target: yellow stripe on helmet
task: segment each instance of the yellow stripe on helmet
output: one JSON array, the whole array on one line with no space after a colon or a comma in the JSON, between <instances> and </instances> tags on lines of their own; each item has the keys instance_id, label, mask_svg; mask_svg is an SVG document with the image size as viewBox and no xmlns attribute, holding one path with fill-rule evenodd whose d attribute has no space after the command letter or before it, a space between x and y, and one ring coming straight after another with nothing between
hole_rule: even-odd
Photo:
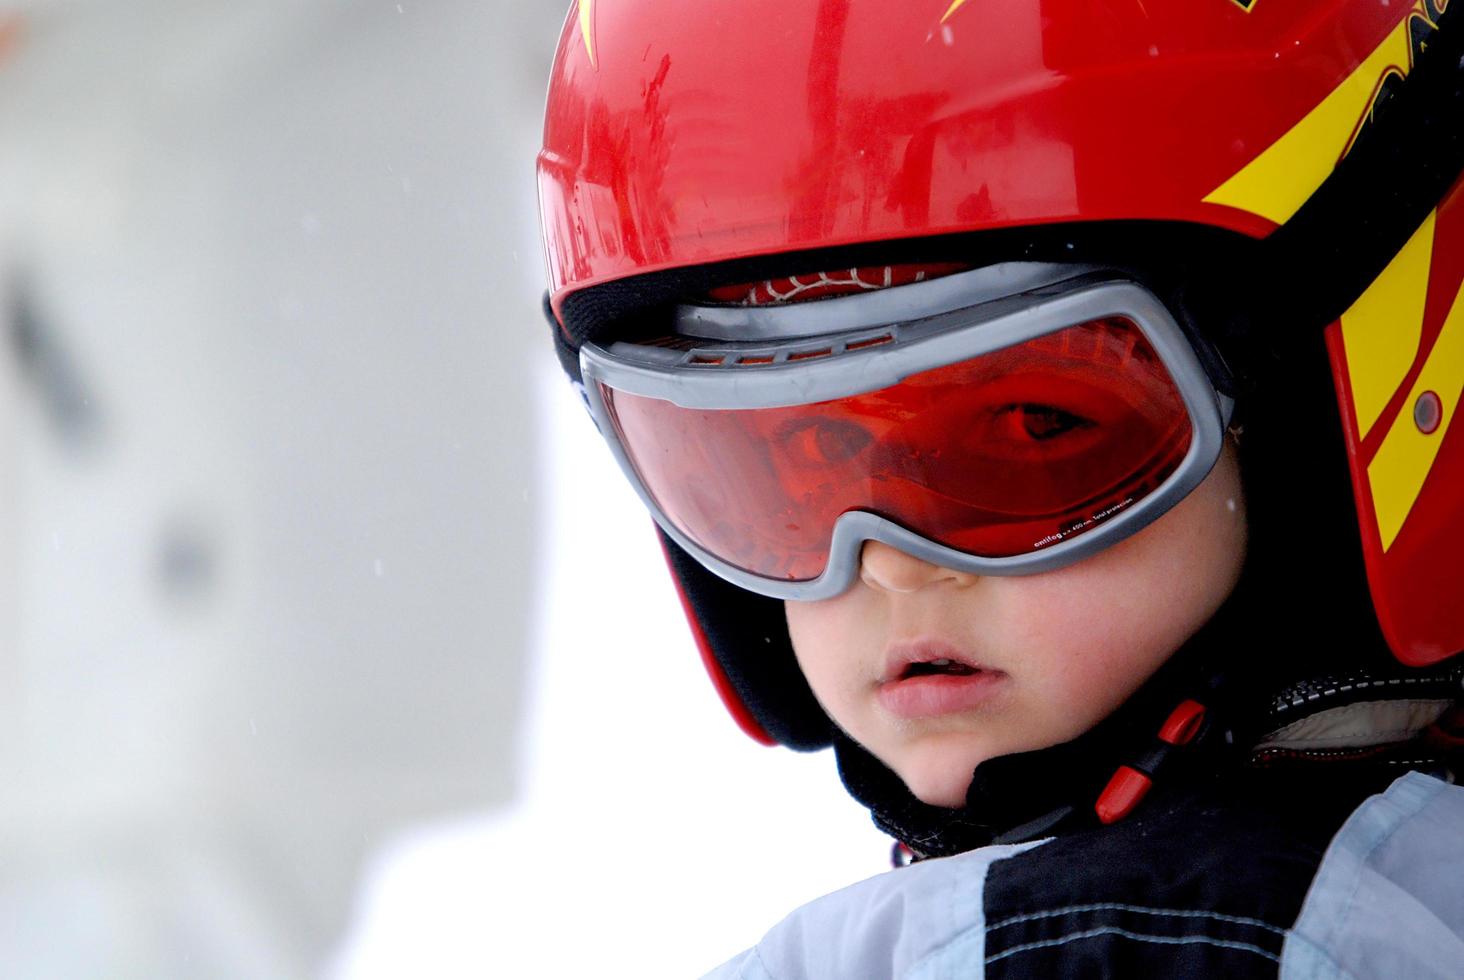
<instances>
[{"instance_id":1,"label":"yellow stripe on helmet","mask_svg":"<svg viewBox=\"0 0 1464 980\"><path fill-rule=\"evenodd\" d=\"M1342 336L1359 440L1365 438L1406 376L1416 356L1421 337L1437 211L1433 211L1375 281L1341 317Z\"/></svg>"},{"instance_id":2,"label":"yellow stripe on helmet","mask_svg":"<svg viewBox=\"0 0 1464 980\"><path fill-rule=\"evenodd\" d=\"M1391 67L1405 68L1411 64L1409 17L1404 17L1377 48L1311 111L1267 149L1204 198L1206 202L1226 205L1257 214L1281 224L1288 220L1331 173L1361 119L1367 112L1383 75Z\"/></svg>"},{"instance_id":3,"label":"yellow stripe on helmet","mask_svg":"<svg viewBox=\"0 0 1464 980\"><path fill-rule=\"evenodd\" d=\"M1433 465L1464 390L1464 283L1461 283L1441 331L1413 387L1368 468L1368 476L1383 549L1391 547L1413 506ZM1425 435L1414 421L1413 408L1424 391L1432 391L1438 396L1442 407L1442 417L1436 429Z\"/></svg>"}]
</instances>

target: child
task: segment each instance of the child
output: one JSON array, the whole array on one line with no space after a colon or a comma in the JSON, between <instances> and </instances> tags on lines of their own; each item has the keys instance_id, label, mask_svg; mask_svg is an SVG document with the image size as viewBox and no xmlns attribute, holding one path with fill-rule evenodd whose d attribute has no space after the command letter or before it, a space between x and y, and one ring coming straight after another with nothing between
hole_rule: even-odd
<instances>
[{"instance_id":1,"label":"child","mask_svg":"<svg viewBox=\"0 0 1464 980\"><path fill-rule=\"evenodd\" d=\"M1464 545L1464 448L1449 426L1464 377L1464 195L1460 182L1461 16L1435 7L1225 0L913 2L749 0L723 4L578 2L559 41L539 173L555 341L608 443L654 515L702 657L735 718L755 739L805 750L833 745L845 784L919 866L860 884L798 911L721 976L1187 975L1454 976L1464 959L1464 792L1454 788L1464 615L1455 557Z\"/></svg>"}]
</instances>

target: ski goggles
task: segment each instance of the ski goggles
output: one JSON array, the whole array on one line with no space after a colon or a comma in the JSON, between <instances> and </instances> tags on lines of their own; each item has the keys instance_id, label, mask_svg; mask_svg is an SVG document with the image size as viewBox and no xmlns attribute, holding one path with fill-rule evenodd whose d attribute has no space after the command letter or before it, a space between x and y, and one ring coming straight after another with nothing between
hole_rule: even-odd
<instances>
[{"instance_id":1,"label":"ski goggles","mask_svg":"<svg viewBox=\"0 0 1464 980\"><path fill-rule=\"evenodd\" d=\"M674 335L649 341L583 345L580 363L589 409L625 473L666 533L711 571L743 588L778 599L817 600L841 594L857 577L863 541L878 540L938 566L982 574L1027 574L1053 570L1091 555L1152 523L1202 481L1218 458L1234 402L1216 390L1175 318L1152 291L1114 272L1042 263L1007 263L908 285L785 306L681 306Z\"/></svg>"}]
</instances>

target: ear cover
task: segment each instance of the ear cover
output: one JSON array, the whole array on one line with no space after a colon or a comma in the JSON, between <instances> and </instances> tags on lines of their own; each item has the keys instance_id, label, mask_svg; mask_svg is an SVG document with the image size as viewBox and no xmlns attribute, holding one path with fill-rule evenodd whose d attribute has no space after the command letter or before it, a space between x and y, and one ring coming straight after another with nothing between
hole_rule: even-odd
<instances>
[{"instance_id":1,"label":"ear cover","mask_svg":"<svg viewBox=\"0 0 1464 980\"><path fill-rule=\"evenodd\" d=\"M816 701L800 670L789 639L782 602L744 590L707 571L658 527L657 531L667 557L669 568L682 596L684 608L705 660L710 655L708 670L734 718L755 740L764 741L743 715L748 715L771 740L799 751L813 751L831 745L833 724Z\"/></svg>"}]
</instances>

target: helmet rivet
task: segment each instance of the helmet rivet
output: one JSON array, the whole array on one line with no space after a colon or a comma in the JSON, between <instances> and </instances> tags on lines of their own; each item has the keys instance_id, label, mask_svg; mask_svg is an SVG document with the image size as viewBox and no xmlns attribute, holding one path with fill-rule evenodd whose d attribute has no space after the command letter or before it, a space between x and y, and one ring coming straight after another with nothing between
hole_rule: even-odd
<instances>
[{"instance_id":1,"label":"helmet rivet","mask_svg":"<svg viewBox=\"0 0 1464 980\"><path fill-rule=\"evenodd\" d=\"M1442 407L1440 398L1434 391L1428 390L1420 394L1415 404L1413 414L1415 423L1420 431L1425 434L1430 434L1437 430L1442 419Z\"/></svg>"}]
</instances>

